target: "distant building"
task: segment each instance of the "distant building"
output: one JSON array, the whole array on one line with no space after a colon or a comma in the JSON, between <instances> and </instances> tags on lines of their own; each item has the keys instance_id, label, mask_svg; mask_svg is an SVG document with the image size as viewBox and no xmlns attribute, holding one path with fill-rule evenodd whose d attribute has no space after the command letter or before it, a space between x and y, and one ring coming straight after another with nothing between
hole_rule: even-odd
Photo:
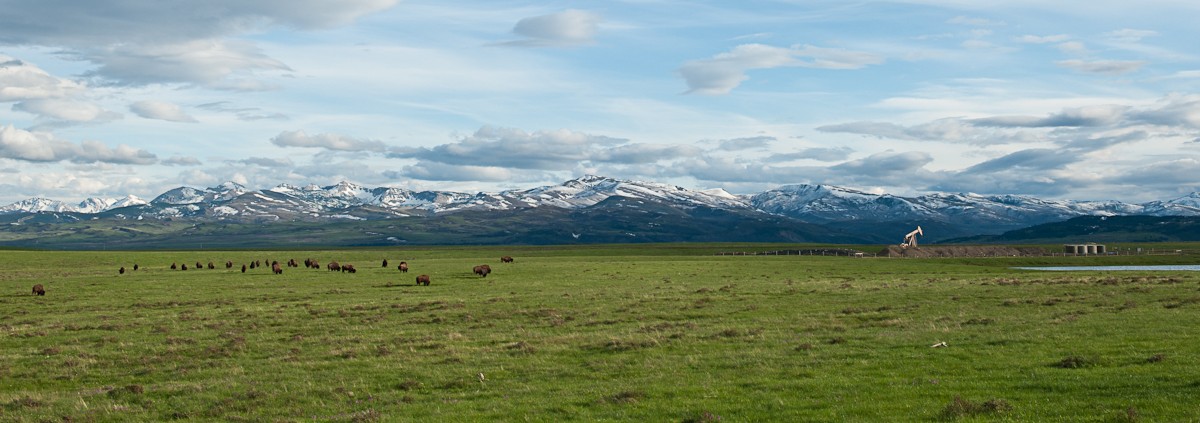
<instances>
[{"instance_id":1,"label":"distant building","mask_svg":"<svg viewBox=\"0 0 1200 423\"><path fill-rule=\"evenodd\" d=\"M1064 253L1072 255L1102 255L1107 254L1106 245L1091 243L1085 244L1064 244Z\"/></svg>"}]
</instances>

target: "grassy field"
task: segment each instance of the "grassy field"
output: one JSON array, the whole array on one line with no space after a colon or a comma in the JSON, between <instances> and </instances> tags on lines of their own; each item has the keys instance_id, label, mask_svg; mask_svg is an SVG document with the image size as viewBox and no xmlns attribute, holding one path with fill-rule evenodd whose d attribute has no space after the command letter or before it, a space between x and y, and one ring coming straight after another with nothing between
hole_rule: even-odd
<instances>
[{"instance_id":1,"label":"grassy field","mask_svg":"<svg viewBox=\"0 0 1200 423\"><path fill-rule=\"evenodd\" d=\"M664 244L570 247L495 247L324 251L0 252L0 421L683 421L1196 421L1200 394L1200 274L1185 272L1044 272L1012 270L1012 265L1196 264L1199 256L963 259L910 259L774 256L713 257L713 252L797 248L791 245ZM274 276L267 267L240 273L242 262L307 258L355 264L355 275L292 267ZM169 271L172 262L194 264L215 262L217 270ZM485 279L471 274L471 266L487 263L494 271ZM416 274L430 274L431 286L413 286ZM45 285L45 297L30 295L35 283ZM395 270L402 259L412 267L406 275ZM514 255L516 263L500 264L500 255ZM141 268L118 276L118 266Z\"/></svg>"}]
</instances>

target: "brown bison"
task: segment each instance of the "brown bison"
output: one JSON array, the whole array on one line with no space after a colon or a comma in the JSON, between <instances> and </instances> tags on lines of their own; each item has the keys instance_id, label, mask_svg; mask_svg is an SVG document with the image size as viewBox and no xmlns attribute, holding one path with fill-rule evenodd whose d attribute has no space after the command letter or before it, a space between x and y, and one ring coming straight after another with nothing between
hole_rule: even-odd
<instances>
[{"instance_id":1,"label":"brown bison","mask_svg":"<svg viewBox=\"0 0 1200 423\"><path fill-rule=\"evenodd\" d=\"M300 267L294 259L289 259L287 264L289 268L290 267Z\"/></svg>"},{"instance_id":2,"label":"brown bison","mask_svg":"<svg viewBox=\"0 0 1200 423\"><path fill-rule=\"evenodd\" d=\"M39 284L35 284L32 288L32 294L40 296L44 296L45 295L45 291L43 285Z\"/></svg>"},{"instance_id":3,"label":"brown bison","mask_svg":"<svg viewBox=\"0 0 1200 423\"><path fill-rule=\"evenodd\" d=\"M213 262L209 262L207 266L208 269L215 269L215 266Z\"/></svg>"},{"instance_id":4,"label":"brown bison","mask_svg":"<svg viewBox=\"0 0 1200 423\"><path fill-rule=\"evenodd\" d=\"M185 271L189 269L188 268L186 264L182 264L180 267L180 269Z\"/></svg>"},{"instance_id":5,"label":"brown bison","mask_svg":"<svg viewBox=\"0 0 1200 423\"><path fill-rule=\"evenodd\" d=\"M247 267L244 263L241 268L241 272L244 273L247 271Z\"/></svg>"},{"instance_id":6,"label":"brown bison","mask_svg":"<svg viewBox=\"0 0 1200 423\"><path fill-rule=\"evenodd\" d=\"M341 267L336 261L332 261L327 265L327 269L330 271L340 271Z\"/></svg>"},{"instance_id":7,"label":"brown bison","mask_svg":"<svg viewBox=\"0 0 1200 423\"><path fill-rule=\"evenodd\" d=\"M383 268L387 268L388 266L388 260L386 259L385 258L382 262L382 266Z\"/></svg>"},{"instance_id":8,"label":"brown bison","mask_svg":"<svg viewBox=\"0 0 1200 423\"><path fill-rule=\"evenodd\" d=\"M500 261L503 263L511 263L514 261L512 257L510 256L504 256L500 258Z\"/></svg>"},{"instance_id":9,"label":"brown bison","mask_svg":"<svg viewBox=\"0 0 1200 423\"><path fill-rule=\"evenodd\" d=\"M173 263L170 267L171 270L176 270L178 267L176 263Z\"/></svg>"},{"instance_id":10,"label":"brown bison","mask_svg":"<svg viewBox=\"0 0 1200 423\"><path fill-rule=\"evenodd\" d=\"M228 261L225 263L225 267L228 269L229 269L233 267L233 263L232 261Z\"/></svg>"},{"instance_id":11,"label":"brown bison","mask_svg":"<svg viewBox=\"0 0 1200 423\"><path fill-rule=\"evenodd\" d=\"M195 268L198 269L202 269L203 267L202 263L198 261L197 263L196 261Z\"/></svg>"},{"instance_id":12,"label":"brown bison","mask_svg":"<svg viewBox=\"0 0 1200 423\"><path fill-rule=\"evenodd\" d=\"M473 268L474 273L482 277L486 277L492 271L489 265L483 264L485 265L478 265Z\"/></svg>"},{"instance_id":13,"label":"brown bison","mask_svg":"<svg viewBox=\"0 0 1200 423\"><path fill-rule=\"evenodd\" d=\"M311 268L319 270L321 266L317 260L312 260L311 264Z\"/></svg>"},{"instance_id":14,"label":"brown bison","mask_svg":"<svg viewBox=\"0 0 1200 423\"><path fill-rule=\"evenodd\" d=\"M139 266L138 264L134 264L133 266L133 270L135 271L139 270Z\"/></svg>"},{"instance_id":15,"label":"brown bison","mask_svg":"<svg viewBox=\"0 0 1200 423\"><path fill-rule=\"evenodd\" d=\"M422 274L424 275L417 276L416 279L416 285L423 285L428 286L430 283L430 277L427 275Z\"/></svg>"},{"instance_id":16,"label":"brown bison","mask_svg":"<svg viewBox=\"0 0 1200 423\"><path fill-rule=\"evenodd\" d=\"M126 270L123 266L119 268L119 274L124 274Z\"/></svg>"},{"instance_id":17,"label":"brown bison","mask_svg":"<svg viewBox=\"0 0 1200 423\"><path fill-rule=\"evenodd\" d=\"M341 272L357 273L356 272L356 270L352 264L346 264L341 266Z\"/></svg>"},{"instance_id":18,"label":"brown bison","mask_svg":"<svg viewBox=\"0 0 1200 423\"><path fill-rule=\"evenodd\" d=\"M409 269L409 267L407 263L402 261L398 266L398 270L403 273L407 273Z\"/></svg>"},{"instance_id":19,"label":"brown bison","mask_svg":"<svg viewBox=\"0 0 1200 423\"><path fill-rule=\"evenodd\" d=\"M272 269L273 273L278 275L283 273L283 268L277 263L273 263L272 265Z\"/></svg>"}]
</instances>

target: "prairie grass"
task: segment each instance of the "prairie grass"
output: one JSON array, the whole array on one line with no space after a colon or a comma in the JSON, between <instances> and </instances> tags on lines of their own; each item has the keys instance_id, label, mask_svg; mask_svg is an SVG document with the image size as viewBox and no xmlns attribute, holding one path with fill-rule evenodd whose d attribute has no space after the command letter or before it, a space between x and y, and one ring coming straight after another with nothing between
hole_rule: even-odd
<instances>
[{"instance_id":1,"label":"prairie grass","mask_svg":"<svg viewBox=\"0 0 1200 423\"><path fill-rule=\"evenodd\" d=\"M413 250L72 252L0 250L0 421L634 421L1185 421L1196 418L1195 398L1200 397L1200 345L1193 338L1200 321L1200 277L1188 272L1043 273L1009 269L1032 262L1104 264L1103 259L895 259L777 256L713 257L727 245L687 244L637 246L426 248ZM241 272L243 262L307 258L355 264L356 275L294 267L274 276L269 266ZM171 271L171 263L219 262L234 261L233 269ZM485 279L471 273L472 266L487 263L494 269ZM30 286L43 283L47 296L31 296ZM431 286L414 286L419 274L431 275ZM410 263L408 274L395 270L401 259ZM513 255L515 263L499 264L501 255Z\"/></svg>"}]
</instances>

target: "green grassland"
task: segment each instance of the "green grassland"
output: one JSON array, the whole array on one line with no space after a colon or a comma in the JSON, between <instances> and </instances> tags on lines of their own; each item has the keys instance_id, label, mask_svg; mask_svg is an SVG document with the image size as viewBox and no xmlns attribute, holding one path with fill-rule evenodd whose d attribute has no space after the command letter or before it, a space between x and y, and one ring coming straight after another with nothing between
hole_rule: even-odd
<instances>
[{"instance_id":1,"label":"green grassland","mask_svg":"<svg viewBox=\"0 0 1200 423\"><path fill-rule=\"evenodd\" d=\"M1010 269L1013 265L1195 264L1199 256L907 259L789 256L712 256L716 252L793 248L797 245L657 244L556 247L475 247L317 251L220 251L88 252L0 251L0 421L944 421L1186 421L1198 419L1200 391L1200 275L1187 272L1041 272ZM292 267L275 276L266 267L240 273L243 262L307 258L355 264L355 275ZM169 271L171 262L194 264L216 262L217 270ZM487 263L495 271L485 279L471 274L471 266ZM431 286L413 286L416 274L430 274ZM46 286L44 298L29 293L35 282ZM403 259L412 267L406 275L394 268ZM516 263L500 264L500 255L514 255ZM118 266L141 268L118 276Z\"/></svg>"}]
</instances>

